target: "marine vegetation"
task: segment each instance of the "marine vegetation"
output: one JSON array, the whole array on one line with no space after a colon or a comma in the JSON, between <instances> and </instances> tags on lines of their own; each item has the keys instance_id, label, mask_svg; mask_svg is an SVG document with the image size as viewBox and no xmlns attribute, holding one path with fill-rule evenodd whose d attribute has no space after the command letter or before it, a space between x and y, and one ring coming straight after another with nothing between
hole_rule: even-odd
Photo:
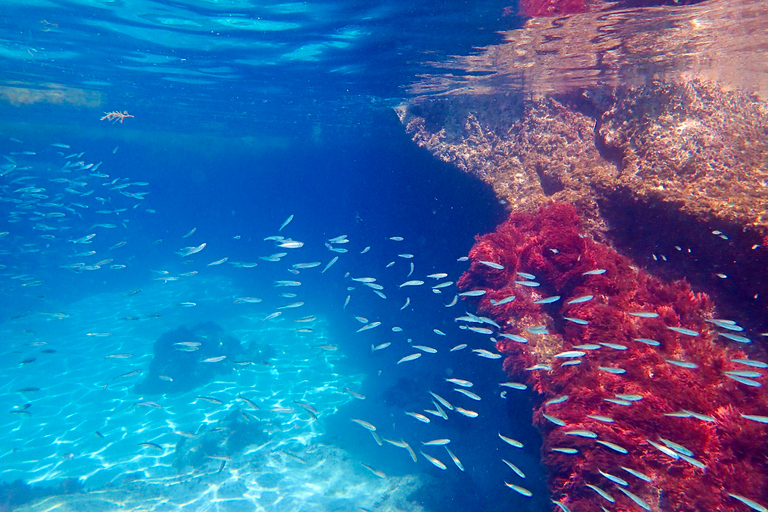
<instances>
[{"instance_id":1,"label":"marine vegetation","mask_svg":"<svg viewBox=\"0 0 768 512\"><path fill-rule=\"evenodd\" d=\"M535 391L533 420L544 438L542 458L548 470L552 498L574 512L598 510L601 505L613 510L726 511L762 510L768 500L768 393L762 384L767 351L734 321L716 318L715 305L706 294L694 292L685 280L665 282L640 269L608 246L584 235L574 207L556 202L533 213L515 213L493 233L479 237L470 253L471 266L458 283L462 290L486 290L482 295L464 295L464 299L501 326L496 349L505 356L504 369L514 380L526 383Z\"/></svg>"}]
</instances>

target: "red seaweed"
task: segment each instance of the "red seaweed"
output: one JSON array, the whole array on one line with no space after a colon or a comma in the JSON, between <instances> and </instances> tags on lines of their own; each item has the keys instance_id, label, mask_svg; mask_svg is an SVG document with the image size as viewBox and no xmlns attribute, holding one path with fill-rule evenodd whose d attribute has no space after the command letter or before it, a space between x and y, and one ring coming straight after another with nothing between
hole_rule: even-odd
<instances>
[{"instance_id":1,"label":"red seaweed","mask_svg":"<svg viewBox=\"0 0 768 512\"><path fill-rule=\"evenodd\" d=\"M471 265L458 282L461 290L486 289L485 296L465 298L501 326L501 332L528 338L528 344L499 336L496 348L505 355L504 370L517 380L526 381L535 392L533 421L543 435L542 459L549 472L551 495L575 512L598 510L601 504L614 511L638 511L642 509L599 471L627 480L627 489L656 511L699 512L704 510L747 511L749 507L729 495L734 494L768 505L768 425L743 418L741 414L768 416L768 393L765 387L751 387L725 376L726 371L760 371L731 361L738 358L766 359L765 347L738 343L718 336L719 328L706 320L714 319L715 306L706 294L694 292L685 280L665 282L632 265L631 261L605 245L583 235L576 211L569 205L554 203L534 213L515 213L493 233L479 237L470 253ZM693 463L652 446L651 442L664 447L662 439L678 443L694 453ZM578 365L562 365L574 358L559 358L554 355L575 349L585 352ZM613 506L586 484L597 486L617 500ZM597 439L565 434L576 429L597 433ZM638 395L622 404L605 401L618 395ZM622 466L641 472L653 479L649 483L625 471ZM525 274L533 274L540 286L524 286ZM548 304L534 304L540 299L561 295L561 300ZM626 455L596 441L612 443L627 450ZM555 447L579 449L575 455L551 450ZM537 364L551 365L551 370L526 370ZM568 300L591 295L592 299L568 305ZM565 394L569 399L548 405L547 401ZM544 413L567 424L561 427L544 417ZM547 326L543 335L527 330L533 327ZM512 295L517 298L503 305L492 304ZM698 332L696 336L669 329L668 327ZM588 321L587 325L567 321L565 317ZM586 416L608 416L612 423ZM610 373L612 367L626 371L622 374ZM598 344L599 349L574 348ZM502 264L503 270L482 262ZM654 340L657 346L636 339ZM674 360L694 368L669 363Z\"/></svg>"}]
</instances>

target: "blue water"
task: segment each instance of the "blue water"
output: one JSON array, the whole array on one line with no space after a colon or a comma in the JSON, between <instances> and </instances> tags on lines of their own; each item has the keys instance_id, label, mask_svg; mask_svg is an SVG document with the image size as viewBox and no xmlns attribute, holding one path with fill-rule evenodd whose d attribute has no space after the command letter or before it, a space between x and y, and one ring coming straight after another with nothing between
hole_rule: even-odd
<instances>
[{"instance_id":1,"label":"blue water","mask_svg":"<svg viewBox=\"0 0 768 512\"><path fill-rule=\"evenodd\" d=\"M115 2L6 2L0 28L4 102L0 103L1 213L0 329L3 335L0 407L7 409L0 436L0 483L22 480L40 489L77 478L87 499L99 492L110 497L88 507L169 510L187 501L193 510L355 510L383 503L382 510L544 510L548 498L526 391L502 394L497 384L507 380L499 361L476 357L471 348L493 348L487 337L460 330L454 318L465 313L462 302L448 308L456 286L432 292L430 273L443 272L457 282L476 234L491 231L505 214L491 190L413 146L391 109L403 100L406 87L435 60L499 40L496 30L513 28L520 20L501 17L503 5L490 2L387 3ZM187 393L138 393L134 387L147 378L156 342L165 332L213 321L254 356L248 367L225 366L220 376ZM240 393L261 404L242 425L258 424L259 441L240 451L217 474L218 458L190 470L177 468L180 431L202 435L240 407ZM424 424L404 414L434 408L429 390L480 415L474 419L456 413ZM382 438L409 441L419 459L415 464L405 450L375 440L351 418L373 423ZM480 403L460 395L444 380L450 376L473 381ZM420 442L447 437L466 470L460 472L441 446L422 447ZM264 238L277 234L304 242L300 249L282 249ZM398 365L399 358L418 351L408 345L434 346L438 352ZM340 235L348 236L347 254L330 251L325 242ZM351 278L376 277L386 300ZM105 110L132 114L122 124L99 120ZM312 402L319 419L310 422L293 400ZM216 501L227 485L243 487L228 505ZM528 499L505 488L504 480L526 486L535 495ZM39 504L77 510L65 495ZM418 454L421 448L448 466L440 470ZM317 261L322 265L291 274L292 264ZM525 443L523 450L502 443L499 432ZM382 325L362 333L356 315ZM510 460L527 474L523 482L501 460ZM187 258L176 252L204 243L206 248ZM274 287L277 280L298 280L301 287ZM423 279L423 286L399 288L406 279ZM220 407L194 398L200 395L219 397ZM289 253L275 263L258 258L280 252ZM363 468L361 462L387 474L383 480ZM318 319L304 325L292 322L308 314ZM390 347L371 353L371 345L392 342ZM242 296L261 299L261 303L237 303ZM336 255L340 258L325 274L320 271ZM252 268L236 267L233 262L258 263ZM353 399L346 386L367 398ZM298 300L302 307L279 309ZM449 353L462 342L470 347Z\"/></svg>"}]
</instances>

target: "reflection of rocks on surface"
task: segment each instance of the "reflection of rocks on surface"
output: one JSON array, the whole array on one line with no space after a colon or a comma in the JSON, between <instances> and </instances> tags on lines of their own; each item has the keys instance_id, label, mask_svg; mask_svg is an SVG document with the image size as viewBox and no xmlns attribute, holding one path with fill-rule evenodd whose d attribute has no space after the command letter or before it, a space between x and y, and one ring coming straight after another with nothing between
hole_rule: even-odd
<instances>
[{"instance_id":1,"label":"reflection of rocks on surface","mask_svg":"<svg viewBox=\"0 0 768 512\"><path fill-rule=\"evenodd\" d=\"M528 101L511 95L455 96L416 100L397 111L413 140L439 158L489 183L513 211L532 211L554 199L576 205L591 235L600 240L611 241L644 264L665 264L663 268L684 275L715 297L725 292L736 310L764 310L763 276L768 263L768 251L760 246L768 232L768 105L741 91L726 91L714 84L695 81L684 83L653 82L639 88L619 88L612 92L598 89L582 94L536 97ZM728 233L728 240L713 235L712 231ZM727 275L728 279L712 278L718 274Z\"/></svg>"},{"instance_id":2,"label":"reflection of rocks on surface","mask_svg":"<svg viewBox=\"0 0 768 512\"><path fill-rule=\"evenodd\" d=\"M215 376L230 373L235 365L239 363L246 364L254 358L260 361L267 357L268 347L251 346L244 348L237 339L226 334L221 327L211 322L206 322L190 329L183 327L164 333L155 343L153 348L154 356L149 369L149 373L144 381L136 386L136 393L153 394L188 391L211 381ZM202 362L204 359L226 356L223 360L216 362Z\"/></svg>"}]
</instances>

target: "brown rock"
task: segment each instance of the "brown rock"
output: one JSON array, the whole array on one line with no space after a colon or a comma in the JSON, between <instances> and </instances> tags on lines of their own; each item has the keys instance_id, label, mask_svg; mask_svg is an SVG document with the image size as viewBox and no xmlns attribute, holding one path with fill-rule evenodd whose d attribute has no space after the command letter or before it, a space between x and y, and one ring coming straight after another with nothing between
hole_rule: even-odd
<instances>
[{"instance_id":1,"label":"brown rock","mask_svg":"<svg viewBox=\"0 0 768 512\"><path fill-rule=\"evenodd\" d=\"M415 142L438 157L490 184L512 211L532 211L553 200L570 203L577 207L592 237L609 242L641 263L671 278L684 276L741 315L765 317L768 298L763 296L768 282L768 223L768 105L753 95L701 81L673 82L653 81L643 86L534 97L524 101L518 96L498 94L481 96L459 95L417 100L398 109L398 115ZM768 321L756 320L755 327L768 328ZM730 313L726 305L720 313Z\"/></svg>"}]
</instances>

